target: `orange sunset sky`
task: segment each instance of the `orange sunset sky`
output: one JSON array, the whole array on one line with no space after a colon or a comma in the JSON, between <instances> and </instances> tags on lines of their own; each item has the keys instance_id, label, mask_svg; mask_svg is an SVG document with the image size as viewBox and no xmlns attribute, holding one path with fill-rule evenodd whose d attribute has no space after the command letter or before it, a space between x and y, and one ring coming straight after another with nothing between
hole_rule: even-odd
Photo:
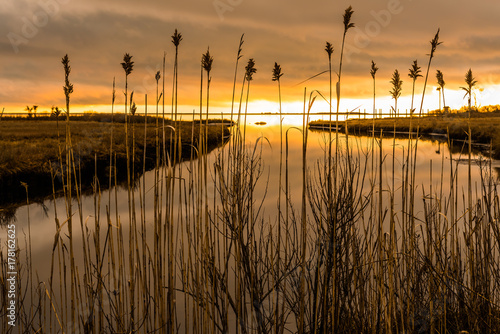
<instances>
[{"instance_id":1,"label":"orange sunset sky","mask_svg":"<svg viewBox=\"0 0 500 334\"><path fill-rule=\"evenodd\" d=\"M438 68L444 75L446 104L456 109L467 103L460 88L466 71L471 67L478 84L475 94L477 105L500 104L500 2L492 0L351 0L275 1L253 0L147 0L143 1L121 0L3 0L0 9L1 40L0 45L0 109L5 107L5 112L20 112L28 105L38 105L40 111L64 105L62 55L69 54L72 68L70 80L75 86L71 101L74 110L110 111L113 78L116 76L118 112L122 111L124 74L121 64L124 53L130 53L136 65L129 79L130 89L134 90L137 104L142 105L145 93L153 101L156 89L154 75L161 66L163 55L166 51L166 102L170 101L171 95L174 48L170 37L177 28L183 37L179 50L179 97L180 111L190 113L199 102L200 58L209 46L214 59L212 74L211 103L215 110L226 111L231 99L235 59L240 36L245 34L238 81L240 88L245 64L250 57L255 59L257 69L250 92L251 112L276 112L278 95L276 83L271 81L271 72L275 61L280 64L284 73L282 80L282 95L286 111L300 112L303 90L317 89L328 96L328 76L324 74L308 81L302 81L328 69L328 58L324 50L326 40L334 45L333 70L337 72L343 31L342 14L350 4L355 12L352 19L356 26L347 35L342 76L342 95L341 110L359 108L371 111L373 82L369 73L372 59L377 63L377 107L386 108L393 103L388 96L391 76L396 68L401 72L403 83L403 94L399 104L400 109L409 108L410 80L407 74L413 61L417 60L425 75L431 40L439 27L441 40L431 67L424 109L438 109L439 103L435 73ZM416 90L419 102L423 86L423 79L418 80ZM324 103L319 103L314 111L320 112L329 109Z\"/></svg>"}]
</instances>

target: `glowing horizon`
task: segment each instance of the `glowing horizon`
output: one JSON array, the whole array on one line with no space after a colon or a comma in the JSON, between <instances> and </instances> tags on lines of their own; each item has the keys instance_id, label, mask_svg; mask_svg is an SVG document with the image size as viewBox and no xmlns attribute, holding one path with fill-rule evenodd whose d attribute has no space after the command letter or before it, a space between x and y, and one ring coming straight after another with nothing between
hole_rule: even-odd
<instances>
[{"instance_id":1,"label":"glowing horizon","mask_svg":"<svg viewBox=\"0 0 500 334\"><path fill-rule=\"evenodd\" d=\"M366 114L369 119L373 113L373 97L367 98L341 98L339 114L351 113L356 118L359 113ZM473 90L472 105L478 107L490 105L499 105L500 85L493 85ZM274 114L279 113L278 93L273 99L250 98L247 111L251 114ZM464 97L464 90L445 89L445 95L446 105L452 109L459 109L467 105L467 101ZM91 112L106 113L111 113L111 104L78 104L70 101L70 111L77 113ZM425 112L439 109L439 93L436 85L429 85L426 89L422 111ZM320 91L321 95L314 91L313 95L317 97L311 110L311 114L328 113L330 109L328 103L328 91ZM209 111L211 115L223 114L228 115L231 111L231 100L217 100L210 98ZM300 99L282 100L282 114L289 114L302 113L304 108L303 95ZM385 115L394 105L394 99L388 95L378 94L375 99L377 113L381 110ZM199 117L200 107L198 98L198 103L178 104L178 112L185 116L194 113ZM398 109L401 114L407 113L411 105L411 95L405 94L398 99ZM33 104L22 105L5 105L5 114L16 113L25 113L25 107ZM37 113L50 113L51 107L55 106L64 109L66 105L60 104L39 104ZM136 96L135 101L138 107L138 113L143 114L145 110L145 96ZM421 105L422 91L416 91L414 98L414 107L418 113ZM148 114L153 114L157 111L153 96L148 95ZM119 101L118 96L113 110L117 113L124 113L123 99ZM165 115L169 116L172 108L171 97L168 96L165 102ZM239 102L239 96L234 101L234 114L238 114ZM336 97L332 96L332 113L336 114ZM202 108L206 114L206 96L204 96ZM242 114L244 114L246 101L242 100ZM162 101L159 105L160 114L162 111ZM312 91L308 90L307 95L307 100ZM441 109L445 106L441 100ZM180 102L185 99L179 96Z\"/></svg>"}]
</instances>

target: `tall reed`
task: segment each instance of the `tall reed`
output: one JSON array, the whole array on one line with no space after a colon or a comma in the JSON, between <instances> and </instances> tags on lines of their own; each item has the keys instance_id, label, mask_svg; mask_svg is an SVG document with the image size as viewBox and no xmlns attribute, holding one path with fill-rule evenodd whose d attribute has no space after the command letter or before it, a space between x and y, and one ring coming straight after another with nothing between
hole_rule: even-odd
<instances>
[{"instance_id":1,"label":"tall reed","mask_svg":"<svg viewBox=\"0 0 500 334\"><path fill-rule=\"evenodd\" d=\"M394 101L395 104L393 108L391 107L394 117L399 117L399 113L397 105L398 99L401 95L402 87L402 83L403 83L400 77L398 70L396 69L393 74L391 81L392 89L390 92L391 96L394 99L395 103Z\"/></svg>"},{"instance_id":2,"label":"tall reed","mask_svg":"<svg viewBox=\"0 0 500 334\"><path fill-rule=\"evenodd\" d=\"M445 97L444 90L445 83L443 73L439 70L437 70L436 74L437 82L439 86L440 89L440 93L443 99L443 106L446 107Z\"/></svg>"},{"instance_id":3,"label":"tall reed","mask_svg":"<svg viewBox=\"0 0 500 334\"><path fill-rule=\"evenodd\" d=\"M65 85L63 86L66 103L66 145L65 149L66 157L66 166L67 170L66 179L67 196L66 203L66 212L68 219L68 228L70 247L70 256L71 268L75 268L73 245L73 229L72 195L73 197L72 188L72 160L73 146L71 141L70 122L69 116L70 114L70 96L73 92L73 84L69 81L69 77L71 70L69 63L69 58L67 53L62 59L65 75ZM74 286L75 278L75 273L72 269L71 274L71 321L73 322L76 320L75 307L74 301L76 296L75 285Z\"/></svg>"},{"instance_id":4,"label":"tall reed","mask_svg":"<svg viewBox=\"0 0 500 334\"><path fill-rule=\"evenodd\" d=\"M355 24L351 20L354 12L350 5L345 11L343 15L343 22L344 28L340 56L338 74L338 80L336 86L337 107L336 118L336 128L337 133L336 138L336 143L335 164L338 165L338 118L340 106L341 92L341 80L343 60L345 41L348 30L354 28ZM337 283L338 277L335 269L333 272L333 280L332 299L333 301L331 309L332 328L336 328L339 318L339 309L335 306L337 305L336 301L338 297ZM350 161L349 132L347 125L347 116L346 114L345 129L346 144L347 164L349 171L349 178L352 171ZM333 216L334 218L333 238L332 242L337 239L338 220L336 211ZM333 266L337 268L337 247L333 246ZM335 178L337 178L338 170L336 167L335 174ZM352 217L354 214L353 209L349 213ZM353 198L349 198L349 202L353 203ZM338 189L338 185L336 184L334 189Z\"/></svg>"},{"instance_id":5,"label":"tall reed","mask_svg":"<svg viewBox=\"0 0 500 334\"><path fill-rule=\"evenodd\" d=\"M283 75L280 65L275 62L272 74L272 81L276 81L278 86L279 113L280 121L280 155L279 170L278 193L278 212L282 212L282 194L283 190L282 185L283 159L283 118L282 111L281 88L281 78ZM281 247L282 231L281 233L282 218L280 214L277 218L277 225L278 229L277 234L277 250L276 267L275 272L278 273L281 267ZM277 325L282 321L284 308L283 304L280 311L280 294L277 290L275 300L275 315L274 320ZM276 334L279 334L278 326L276 326ZM285 222L286 226L288 222Z\"/></svg>"},{"instance_id":6,"label":"tall reed","mask_svg":"<svg viewBox=\"0 0 500 334\"><path fill-rule=\"evenodd\" d=\"M403 207L403 233L414 233L413 220L409 218L413 216L413 206L411 201L414 196L407 193L415 186L414 173L410 173L410 169L416 161L412 160L414 156L413 151L414 150L413 143L413 117L415 110L413 106L414 100L416 82L419 77L422 77L421 72L421 68L418 64L417 60L414 60L412 66L409 70L408 76L412 79L412 97L410 109L410 120L408 142L407 156L405 178L403 201L405 203ZM412 256L408 257L406 267L407 265L408 276L411 276L411 272L416 269L413 265L414 253ZM408 303L407 312L407 317L410 319L413 314L413 303ZM407 289L410 290L410 283L414 286L415 282L407 281ZM409 250L403 250L408 252L414 249L415 245L409 245ZM407 325L410 325L408 320ZM411 240L413 243L413 237ZM408 201L409 196L410 200Z\"/></svg>"},{"instance_id":7,"label":"tall reed","mask_svg":"<svg viewBox=\"0 0 500 334\"><path fill-rule=\"evenodd\" d=\"M423 116L422 115L423 106L426 89L431 63L437 48L443 42L439 42L439 34L440 30L439 28L434 37L430 42L431 48L429 55L429 59L422 93L422 97L420 106L419 117ZM420 117L417 124L415 147L413 154L413 164L411 180L413 181L415 180L416 166L418 147L418 143L420 124ZM409 216L411 220L411 235L414 236L415 234L415 229L414 206L410 204ZM410 188L410 203L415 203L415 187L412 181L412 185ZM416 248L412 246L411 249L413 250ZM416 258L413 256L416 254L412 254L412 258Z\"/></svg>"},{"instance_id":8,"label":"tall reed","mask_svg":"<svg viewBox=\"0 0 500 334\"><path fill-rule=\"evenodd\" d=\"M344 29L343 33L339 64L338 75L338 80L336 84L336 96L337 100L336 119L336 126L338 130L338 117L340 109L341 89L341 80L343 60L344 48L345 44L345 40L348 30L355 27L355 24L350 21L354 12L350 5L345 11L343 15L343 21ZM346 143L348 143L347 115L345 124L346 128L345 130L346 138ZM337 131L336 140L338 146L338 133ZM337 160L338 153L336 152L335 160Z\"/></svg>"},{"instance_id":9,"label":"tall reed","mask_svg":"<svg viewBox=\"0 0 500 334\"><path fill-rule=\"evenodd\" d=\"M134 64L131 54L126 53L123 58L122 67L125 73L125 93L124 91L125 99L124 105L125 123L125 143L126 157L127 179L127 184L129 208L129 228L130 226L129 245L130 249L133 249L135 242L132 231L134 231L136 227L135 222L135 218L133 215L133 209L135 204L132 198L132 194L131 163L129 135L128 115L130 111L128 108L128 76L132 73ZM129 305L131 321L131 327L133 330L135 326L134 322L135 314L135 276L134 269L135 265L134 252L130 252L129 261L131 282L129 286L130 290L129 291L130 305Z\"/></svg>"}]
</instances>

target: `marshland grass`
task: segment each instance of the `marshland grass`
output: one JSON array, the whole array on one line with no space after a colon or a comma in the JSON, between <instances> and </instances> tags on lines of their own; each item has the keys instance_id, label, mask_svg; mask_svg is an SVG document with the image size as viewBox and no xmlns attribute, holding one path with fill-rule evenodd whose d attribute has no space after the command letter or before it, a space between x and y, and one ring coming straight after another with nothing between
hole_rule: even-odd
<instances>
[{"instance_id":1,"label":"marshland grass","mask_svg":"<svg viewBox=\"0 0 500 334\"><path fill-rule=\"evenodd\" d=\"M60 173L61 165L59 157L60 153L64 148L65 132L63 121L58 121L48 117L28 120L24 118L3 118L0 124L0 188L10 190L0 194L0 203L11 204L25 201L25 191L20 182L29 183L32 200L52 194L51 177L51 167L54 174ZM113 146L117 161L124 164L126 159L124 121L123 114L114 115L114 123L111 123L111 114L95 114L80 117L76 116L71 117L71 134L73 147L77 157L78 169L82 171L85 180L89 181L88 189L95 170L95 164L99 164L98 175L104 181L109 173L106 163L109 159L109 145L111 138L111 128L113 128ZM154 117L135 116L134 121L137 127L134 138L135 156L134 162L138 166L142 166L145 151L146 170L150 170L154 165L156 150L155 134L156 126ZM211 150L223 142L223 137L229 135L228 128L214 125L208 127L208 145ZM184 133L196 132L194 138L198 139L199 125L188 121L178 122L177 127ZM192 143L190 137L184 137L181 144L187 149ZM166 127L167 142L173 129ZM189 150L185 149L183 159L190 158ZM171 120L166 120L167 125L173 124ZM61 184L56 180L56 190ZM211 124L222 120L210 120Z\"/></svg>"}]
</instances>

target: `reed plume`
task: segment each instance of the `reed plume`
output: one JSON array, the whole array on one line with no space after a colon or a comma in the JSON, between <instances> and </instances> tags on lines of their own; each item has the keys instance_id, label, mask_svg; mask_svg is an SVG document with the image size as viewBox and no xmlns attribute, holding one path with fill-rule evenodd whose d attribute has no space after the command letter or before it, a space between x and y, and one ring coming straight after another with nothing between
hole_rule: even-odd
<instances>
[{"instance_id":1,"label":"reed plume","mask_svg":"<svg viewBox=\"0 0 500 334\"><path fill-rule=\"evenodd\" d=\"M349 29L355 27L355 24L351 22L351 19L354 12L351 5L345 11L343 15L344 30L343 35L342 42L342 46L340 56L340 60L338 76L337 89L337 115L339 111L340 93L340 87L341 77L342 71L343 57L345 42L346 35Z\"/></svg>"},{"instance_id":2,"label":"reed plume","mask_svg":"<svg viewBox=\"0 0 500 334\"><path fill-rule=\"evenodd\" d=\"M177 49L179 45L183 38L181 32L180 34L176 28L174 32L174 34L170 37L172 38L172 42L176 48Z\"/></svg>"},{"instance_id":3,"label":"reed plume","mask_svg":"<svg viewBox=\"0 0 500 334\"><path fill-rule=\"evenodd\" d=\"M126 53L124 56L123 61L121 64L125 72L126 76L126 77L131 74L133 70L134 62L132 61L132 57L130 54Z\"/></svg>"},{"instance_id":4,"label":"reed plume","mask_svg":"<svg viewBox=\"0 0 500 334\"><path fill-rule=\"evenodd\" d=\"M275 62L272 74L272 81L277 81L279 85L279 81L281 77L284 74L281 71L281 66Z\"/></svg>"},{"instance_id":5,"label":"reed plume","mask_svg":"<svg viewBox=\"0 0 500 334\"><path fill-rule=\"evenodd\" d=\"M411 68L410 68L408 76L412 79L412 95L410 111L410 115L414 115L413 114L415 110L413 107L414 102L414 98L416 79L417 81L418 77L422 77L421 72L421 68L422 67L418 66L417 60L414 60L414 61Z\"/></svg>"},{"instance_id":6,"label":"reed plume","mask_svg":"<svg viewBox=\"0 0 500 334\"><path fill-rule=\"evenodd\" d=\"M375 79L376 72L377 72L379 68L377 67L376 66L376 65L373 60L372 60L370 73L373 79Z\"/></svg>"},{"instance_id":7,"label":"reed plume","mask_svg":"<svg viewBox=\"0 0 500 334\"><path fill-rule=\"evenodd\" d=\"M175 48L174 72L173 75L173 83L172 106L173 110L172 112L175 116L175 118L171 117L172 118L176 120L177 120L178 97L178 54L180 42L181 42L183 38L181 32L180 34L176 28L174 32L174 33L171 37L172 43L174 44Z\"/></svg>"},{"instance_id":8,"label":"reed plume","mask_svg":"<svg viewBox=\"0 0 500 334\"><path fill-rule=\"evenodd\" d=\"M393 109L394 115L395 117L399 117L398 112L397 105L398 99L401 95L402 87L402 80L400 79L400 75L397 69L396 69L393 74L392 78L390 82L392 85L392 89L390 92L391 96L395 101L395 105Z\"/></svg>"},{"instance_id":9,"label":"reed plume","mask_svg":"<svg viewBox=\"0 0 500 334\"><path fill-rule=\"evenodd\" d=\"M466 96L468 99L468 105L469 117L470 119L471 106L471 102L472 90L475 85L476 87L477 82L473 76L471 69L469 69L466 73L465 78L465 82L467 86L463 87L459 87L465 91L464 99Z\"/></svg>"},{"instance_id":10,"label":"reed plume","mask_svg":"<svg viewBox=\"0 0 500 334\"><path fill-rule=\"evenodd\" d=\"M423 105L425 94L428 77L431 64L433 58L437 48L443 42L439 42L439 37L440 29L438 29L437 32L434 37L430 42L431 46L431 50L429 54L428 53L429 58L426 75L425 77L424 86L422 94L422 98L420 108L419 116L421 116L422 115Z\"/></svg>"},{"instance_id":11,"label":"reed plume","mask_svg":"<svg viewBox=\"0 0 500 334\"><path fill-rule=\"evenodd\" d=\"M252 81L253 79L253 74L255 74L257 70L255 67L255 62L253 58L250 58L245 69L245 77L247 81Z\"/></svg>"},{"instance_id":12,"label":"reed plume","mask_svg":"<svg viewBox=\"0 0 500 334\"><path fill-rule=\"evenodd\" d=\"M436 74L437 82L440 88L440 94L442 94L443 102L443 106L446 107L445 97L444 90L445 83L444 79L443 74L440 70L437 70Z\"/></svg>"},{"instance_id":13,"label":"reed plume","mask_svg":"<svg viewBox=\"0 0 500 334\"><path fill-rule=\"evenodd\" d=\"M247 90L245 107L244 122L243 137L243 141L245 140L246 136L246 126L247 114L249 98L250 86L251 81L253 80L253 75L258 71L255 67L255 62L253 58L250 58L247 63L245 70L244 82L248 83L247 84Z\"/></svg>"},{"instance_id":14,"label":"reed plume","mask_svg":"<svg viewBox=\"0 0 500 334\"><path fill-rule=\"evenodd\" d=\"M232 94L231 105L231 122L233 121L234 111L235 94L236 90L236 83L237 75L239 60L243 57L242 52L242 46L244 42L244 34L242 34L240 38L237 54L235 65Z\"/></svg>"},{"instance_id":15,"label":"reed plume","mask_svg":"<svg viewBox=\"0 0 500 334\"><path fill-rule=\"evenodd\" d=\"M210 74L212 69L213 61L214 60L210 53L209 48L207 48L207 52L202 55L201 65L202 63L202 69L206 71L207 75L207 98L206 115L207 119L206 120L208 126L208 118L209 104L209 100L210 88L211 78Z\"/></svg>"}]
</instances>

